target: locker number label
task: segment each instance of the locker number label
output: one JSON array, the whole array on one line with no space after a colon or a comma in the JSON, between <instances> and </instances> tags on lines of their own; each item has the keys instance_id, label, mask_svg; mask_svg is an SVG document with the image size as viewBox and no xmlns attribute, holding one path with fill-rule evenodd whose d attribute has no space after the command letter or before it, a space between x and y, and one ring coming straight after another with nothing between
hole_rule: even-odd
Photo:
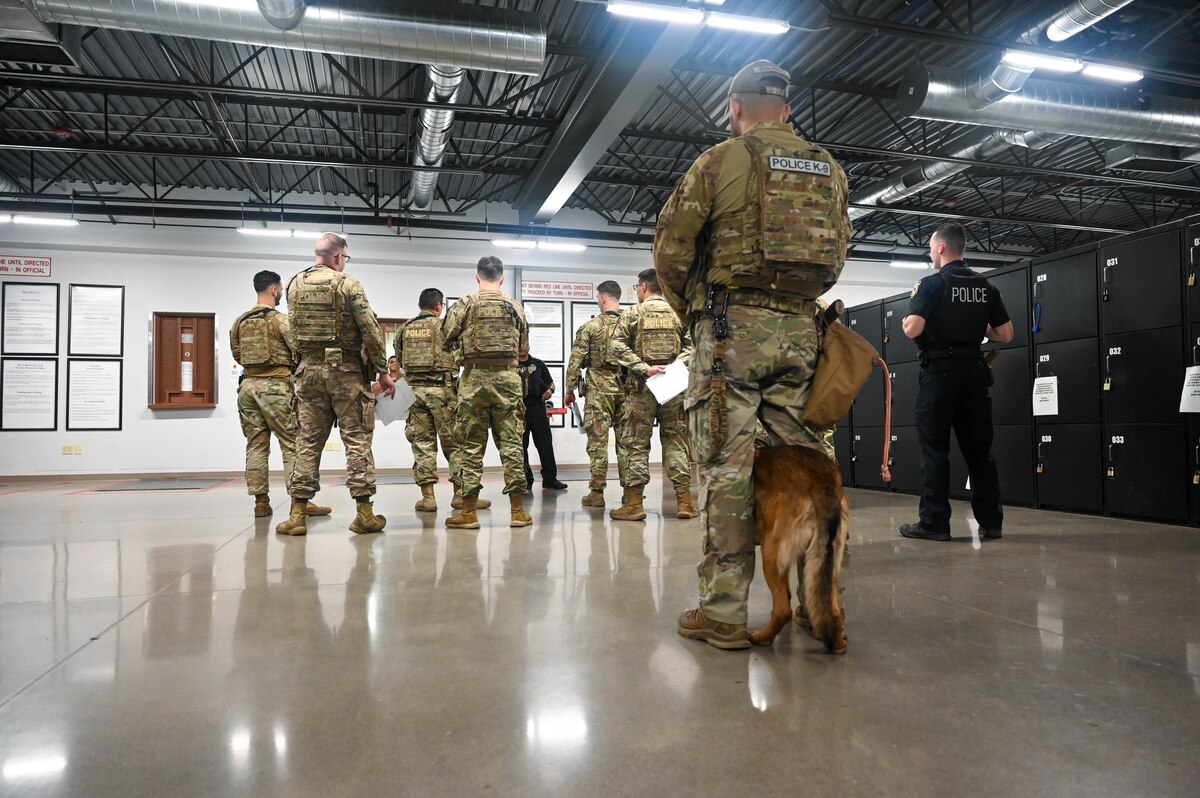
<instances>
[{"instance_id":1,"label":"locker number label","mask_svg":"<svg viewBox=\"0 0 1200 798\"><path fill-rule=\"evenodd\" d=\"M1111 444L1124 444L1125 440L1124 436L1111 436Z\"/></svg>"},{"instance_id":2,"label":"locker number label","mask_svg":"<svg viewBox=\"0 0 1200 798\"><path fill-rule=\"evenodd\" d=\"M1040 274L1036 276L1035 281L1038 283L1046 282L1048 278L1048 274Z\"/></svg>"},{"instance_id":3,"label":"locker number label","mask_svg":"<svg viewBox=\"0 0 1200 798\"><path fill-rule=\"evenodd\" d=\"M1048 354L1044 354L1039 356L1039 362L1044 363L1050 362L1051 356Z\"/></svg>"},{"instance_id":4,"label":"locker number label","mask_svg":"<svg viewBox=\"0 0 1200 798\"><path fill-rule=\"evenodd\" d=\"M1110 347L1107 353L1111 356L1116 356L1122 354L1122 348L1118 346L1119 347Z\"/></svg>"},{"instance_id":5,"label":"locker number label","mask_svg":"<svg viewBox=\"0 0 1200 798\"><path fill-rule=\"evenodd\" d=\"M1105 263L1106 267L1114 267L1119 265L1119 257L1114 257L1106 259Z\"/></svg>"},{"instance_id":6,"label":"locker number label","mask_svg":"<svg viewBox=\"0 0 1200 798\"><path fill-rule=\"evenodd\" d=\"M1052 443L1052 435L1041 435L1041 443Z\"/></svg>"}]
</instances>

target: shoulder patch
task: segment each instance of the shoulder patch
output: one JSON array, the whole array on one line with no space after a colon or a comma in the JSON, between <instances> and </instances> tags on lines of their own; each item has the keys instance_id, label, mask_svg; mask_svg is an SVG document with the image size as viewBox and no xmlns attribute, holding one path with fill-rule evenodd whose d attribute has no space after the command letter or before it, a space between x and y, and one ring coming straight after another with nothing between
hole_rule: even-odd
<instances>
[{"instance_id":1,"label":"shoulder patch","mask_svg":"<svg viewBox=\"0 0 1200 798\"><path fill-rule=\"evenodd\" d=\"M920 279L914 283L915 284L909 297L911 298L915 297L919 290L921 283Z\"/></svg>"}]
</instances>

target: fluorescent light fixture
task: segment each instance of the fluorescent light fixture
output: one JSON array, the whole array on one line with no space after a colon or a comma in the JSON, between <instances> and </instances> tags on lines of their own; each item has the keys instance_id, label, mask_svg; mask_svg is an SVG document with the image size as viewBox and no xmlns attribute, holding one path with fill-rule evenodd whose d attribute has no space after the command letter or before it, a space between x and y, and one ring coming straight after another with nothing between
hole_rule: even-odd
<instances>
[{"instance_id":1,"label":"fluorescent light fixture","mask_svg":"<svg viewBox=\"0 0 1200 798\"><path fill-rule=\"evenodd\" d=\"M515 239L492 239L492 245L499 247L513 249L533 249L537 247L537 242L533 240Z\"/></svg>"},{"instance_id":2,"label":"fluorescent light fixture","mask_svg":"<svg viewBox=\"0 0 1200 798\"><path fill-rule=\"evenodd\" d=\"M316 231L305 230L297 229L292 229L292 234L293 238L316 240L323 233Z\"/></svg>"},{"instance_id":3,"label":"fluorescent light fixture","mask_svg":"<svg viewBox=\"0 0 1200 798\"><path fill-rule=\"evenodd\" d=\"M790 24L787 20L770 19L713 12L706 15L705 22L706 26L723 29L773 35L786 34L790 29Z\"/></svg>"},{"instance_id":4,"label":"fluorescent light fixture","mask_svg":"<svg viewBox=\"0 0 1200 798\"><path fill-rule=\"evenodd\" d=\"M1122 83L1128 83L1140 81L1144 76L1143 72L1135 69L1095 64L1087 64L1082 71L1082 75L1098 79Z\"/></svg>"},{"instance_id":5,"label":"fluorescent light fixture","mask_svg":"<svg viewBox=\"0 0 1200 798\"><path fill-rule=\"evenodd\" d=\"M270 237L289 238L293 236L293 231L290 229L247 227L238 227L237 232L248 235L257 236Z\"/></svg>"},{"instance_id":6,"label":"fluorescent light fixture","mask_svg":"<svg viewBox=\"0 0 1200 798\"><path fill-rule=\"evenodd\" d=\"M79 222L75 219L58 217L46 217L23 215L18 214L12 217L12 222L18 224L23 224L70 227L78 226Z\"/></svg>"},{"instance_id":7,"label":"fluorescent light fixture","mask_svg":"<svg viewBox=\"0 0 1200 798\"><path fill-rule=\"evenodd\" d=\"M923 269L931 269L932 265L929 261L912 259L893 258L889 265L894 268Z\"/></svg>"},{"instance_id":8,"label":"fluorescent light fixture","mask_svg":"<svg viewBox=\"0 0 1200 798\"><path fill-rule=\"evenodd\" d=\"M12 218L11 214L0 214L0 223L7 223L11 222Z\"/></svg>"},{"instance_id":9,"label":"fluorescent light fixture","mask_svg":"<svg viewBox=\"0 0 1200 798\"><path fill-rule=\"evenodd\" d=\"M1012 50L1005 50L1001 59L1007 65L1019 68L1030 69L1039 69L1058 72L1069 73L1078 72L1083 68L1083 64L1078 59L1040 53L1034 53Z\"/></svg>"},{"instance_id":10,"label":"fluorescent light fixture","mask_svg":"<svg viewBox=\"0 0 1200 798\"><path fill-rule=\"evenodd\" d=\"M704 12L697 8L682 8L628 0L610 0L607 5L608 12L622 16L666 22L690 24L700 24L704 18Z\"/></svg>"},{"instance_id":11,"label":"fluorescent light fixture","mask_svg":"<svg viewBox=\"0 0 1200 798\"><path fill-rule=\"evenodd\" d=\"M587 245L576 243L548 241L539 241L537 245L539 249L550 251L579 253L587 249Z\"/></svg>"}]
</instances>

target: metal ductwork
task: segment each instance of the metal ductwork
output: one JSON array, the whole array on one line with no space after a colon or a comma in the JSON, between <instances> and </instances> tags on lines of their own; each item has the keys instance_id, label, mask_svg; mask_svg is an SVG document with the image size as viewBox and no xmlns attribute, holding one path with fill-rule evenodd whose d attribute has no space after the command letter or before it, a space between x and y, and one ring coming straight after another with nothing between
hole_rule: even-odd
<instances>
[{"instance_id":1,"label":"metal ductwork","mask_svg":"<svg viewBox=\"0 0 1200 798\"><path fill-rule=\"evenodd\" d=\"M369 0L319 0L306 7L290 29L281 29L272 19L286 23L302 3L268 0L241 5L209 0L23 0L42 22L103 28L360 57L535 75L540 74L546 51L546 33L536 13L449 2ZM260 6L270 9L271 20L258 11Z\"/></svg>"},{"instance_id":2,"label":"metal ductwork","mask_svg":"<svg viewBox=\"0 0 1200 798\"><path fill-rule=\"evenodd\" d=\"M16 183L0 173L0 193L14 193L21 194L25 193L24 189Z\"/></svg>"},{"instance_id":3,"label":"metal ductwork","mask_svg":"<svg viewBox=\"0 0 1200 798\"><path fill-rule=\"evenodd\" d=\"M454 118L454 110L426 108L420 112L421 129L414 155L414 164L420 166L440 166ZM463 69L431 65L426 70L431 85L426 99L431 102L453 103L463 76ZM406 201L411 210L428 210L433 200L439 173L432 171L419 171L414 173Z\"/></svg>"},{"instance_id":4,"label":"metal ductwork","mask_svg":"<svg viewBox=\"0 0 1200 798\"><path fill-rule=\"evenodd\" d=\"M969 94L970 79L964 73L937 67L917 65L907 70L900 80L898 102L902 114L911 117L979 125L1026 128L1039 131L1120 141L1195 147L1200 141L1200 102L1165 96L1147 95L1132 90L1030 79L1020 92L1003 98L984 108L973 108Z\"/></svg>"},{"instance_id":5,"label":"metal ductwork","mask_svg":"<svg viewBox=\"0 0 1200 798\"><path fill-rule=\"evenodd\" d=\"M294 29L304 19L307 4L306 0L257 0L257 5L262 16L275 27L285 31Z\"/></svg>"},{"instance_id":6,"label":"metal ductwork","mask_svg":"<svg viewBox=\"0 0 1200 798\"><path fill-rule=\"evenodd\" d=\"M1111 14L1132 3L1134 0L1076 0L1042 27L1041 32L1050 42L1059 43L1090 27Z\"/></svg>"}]
</instances>

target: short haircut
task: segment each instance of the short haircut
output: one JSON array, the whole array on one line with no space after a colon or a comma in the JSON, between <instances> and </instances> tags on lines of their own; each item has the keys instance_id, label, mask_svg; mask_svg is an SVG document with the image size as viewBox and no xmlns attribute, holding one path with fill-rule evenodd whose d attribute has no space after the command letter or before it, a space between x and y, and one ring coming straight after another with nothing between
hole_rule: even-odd
<instances>
[{"instance_id":1,"label":"short haircut","mask_svg":"<svg viewBox=\"0 0 1200 798\"><path fill-rule=\"evenodd\" d=\"M315 254L322 257L330 257L341 253L348 247L348 243L346 239L337 233L329 232L320 234L315 244Z\"/></svg>"},{"instance_id":2,"label":"short haircut","mask_svg":"<svg viewBox=\"0 0 1200 798\"><path fill-rule=\"evenodd\" d=\"M964 228L958 223L945 223L938 226L933 234L940 243L944 244L949 252L960 255L964 253L966 244L966 236Z\"/></svg>"},{"instance_id":3,"label":"short haircut","mask_svg":"<svg viewBox=\"0 0 1200 798\"><path fill-rule=\"evenodd\" d=\"M616 301L620 301L622 294L621 286L616 281L608 280L600 283L597 287L597 292Z\"/></svg>"},{"instance_id":4,"label":"short haircut","mask_svg":"<svg viewBox=\"0 0 1200 798\"><path fill-rule=\"evenodd\" d=\"M444 300L444 295L439 289L433 288L427 288L422 291L418 300L418 307L423 310L432 310Z\"/></svg>"},{"instance_id":5,"label":"short haircut","mask_svg":"<svg viewBox=\"0 0 1200 798\"><path fill-rule=\"evenodd\" d=\"M280 275L272 271L265 270L259 272L254 276L253 281L254 288L257 293L262 293L270 287L274 285L281 284L281 279Z\"/></svg>"},{"instance_id":6,"label":"short haircut","mask_svg":"<svg viewBox=\"0 0 1200 798\"><path fill-rule=\"evenodd\" d=\"M655 268L649 268L639 273L638 277L638 281L643 284L653 293L660 293L660 289L659 282Z\"/></svg>"},{"instance_id":7,"label":"short haircut","mask_svg":"<svg viewBox=\"0 0 1200 798\"><path fill-rule=\"evenodd\" d=\"M501 260L494 256L485 256L478 261L477 268L477 275L486 281L491 282L495 282L501 279L503 275L503 264Z\"/></svg>"},{"instance_id":8,"label":"short haircut","mask_svg":"<svg viewBox=\"0 0 1200 798\"><path fill-rule=\"evenodd\" d=\"M779 113L787 101L783 96L766 94L732 94L731 99L738 99L742 103L743 114L753 116L773 116ZM781 85L783 81L778 81Z\"/></svg>"}]
</instances>

